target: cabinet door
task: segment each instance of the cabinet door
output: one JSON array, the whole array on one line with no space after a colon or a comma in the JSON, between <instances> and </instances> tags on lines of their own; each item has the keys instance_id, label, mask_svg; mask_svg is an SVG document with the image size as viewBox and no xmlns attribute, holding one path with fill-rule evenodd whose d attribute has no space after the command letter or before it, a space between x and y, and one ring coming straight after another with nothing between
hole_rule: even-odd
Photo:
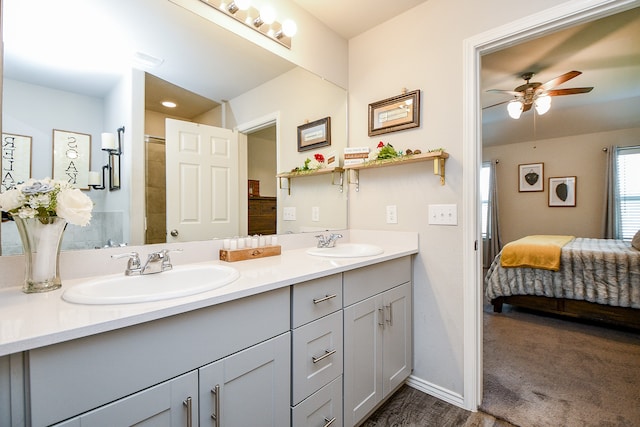
<instances>
[{"instance_id":1,"label":"cabinet door","mask_svg":"<svg viewBox=\"0 0 640 427\"><path fill-rule=\"evenodd\" d=\"M200 391L200 426L231 427L262 426L282 427L290 425L289 410L290 388L290 333L286 333L199 369Z\"/></svg>"},{"instance_id":2,"label":"cabinet door","mask_svg":"<svg viewBox=\"0 0 640 427\"><path fill-rule=\"evenodd\" d=\"M77 417L79 424L74 420L64 423L65 426L77 425L97 427L125 426L133 425L140 426L182 426L197 425L198 405L198 378L196 370L132 395Z\"/></svg>"},{"instance_id":3,"label":"cabinet door","mask_svg":"<svg viewBox=\"0 0 640 427\"><path fill-rule=\"evenodd\" d=\"M410 375L412 367L412 325L411 284L407 283L386 292L382 295L384 312L383 361L383 392L385 397L404 381Z\"/></svg>"},{"instance_id":4,"label":"cabinet door","mask_svg":"<svg viewBox=\"0 0 640 427\"><path fill-rule=\"evenodd\" d=\"M380 295L367 299L344 309L344 355L344 426L351 426L355 425L382 400L382 343L383 325L382 300Z\"/></svg>"}]
</instances>

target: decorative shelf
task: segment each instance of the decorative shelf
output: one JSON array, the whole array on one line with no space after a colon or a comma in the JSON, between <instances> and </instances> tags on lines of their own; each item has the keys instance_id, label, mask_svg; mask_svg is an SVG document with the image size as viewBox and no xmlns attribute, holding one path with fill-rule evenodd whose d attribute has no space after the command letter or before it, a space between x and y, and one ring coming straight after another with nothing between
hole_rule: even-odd
<instances>
[{"instance_id":1,"label":"decorative shelf","mask_svg":"<svg viewBox=\"0 0 640 427\"><path fill-rule=\"evenodd\" d=\"M441 185L445 185L445 161L450 155L442 150L430 152L418 154L406 155L399 157L390 159L366 161L365 163L354 165L349 165L344 167L348 175L349 183L356 184L356 191L359 191L359 170L364 169L392 166L397 166L412 163L428 161L433 160L434 174L440 176ZM352 183L351 179L350 169L354 172L355 178Z\"/></svg>"},{"instance_id":2,"label":"decorative shelf","mask_svg":"<svg viewBox=\"0 0 640 427\"><path fill-rule=\"evenodd\" d=\"M320 175L332 174L332 185L339 185L341 193L343 190L343 179L344 169L339 167L333 168L323 168L305 171L286 172L277 174L279 184L279 188L288 190L288 196L290 194L292 179L297 178L301 178ZM282 184L283 179L287 179L287 187L283 187ZM336 182L336 174L338 174L338 178Z\"/></svg>"}]
</instances>

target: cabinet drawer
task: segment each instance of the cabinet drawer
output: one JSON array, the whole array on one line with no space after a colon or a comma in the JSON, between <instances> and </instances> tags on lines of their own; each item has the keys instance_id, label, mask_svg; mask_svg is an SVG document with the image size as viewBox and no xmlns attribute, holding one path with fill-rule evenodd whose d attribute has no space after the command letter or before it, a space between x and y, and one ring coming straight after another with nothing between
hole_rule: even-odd
<instances>
[{"instance_id":1,"label":"cabinet drawer","mask_svg":"<svg viewBox=\"0 0 640 427\"><path fill-rule=\"evenodd\" d=\"M345 307L407 282L411 281L411 257L407 256L366 267L345 272L344 275L344 305Z\"/></svg>"},{"instance_id":2,"label":"cabinet drawer","mask_svg":"<svg viewBox=\"0 0 640 427\"><path fill-rule=\"evenodd\" d=\"M295 328L309 322L334 312L342 308L342 274L334 275L309 281L294 285L292 293L292 327Z\"/></svg>"},{"instance_id":3,"label":"cabinet drawer","mask_svg":"<svg viewBox=\"0 0 640 427\"><path fill-rule=\"evenodd\" d=\"M292 425L295 427L314 427L325 426L330 423L331 427L342 427L342 377L340 376L303 401L292 409Z\"/></svg>"},{"instance_id":4,"label":"cabinet drawer","mask_svg":"<svg viewBox=\"0 0 640 427\"><path fill-rule=\"evenodd\" d=\"M340 311L303 326L293 331L292 356L292 373L293 383L292 404L296 404L341 374L343 366L343 339L342 312Z\"/></svg>"}]
</instances>

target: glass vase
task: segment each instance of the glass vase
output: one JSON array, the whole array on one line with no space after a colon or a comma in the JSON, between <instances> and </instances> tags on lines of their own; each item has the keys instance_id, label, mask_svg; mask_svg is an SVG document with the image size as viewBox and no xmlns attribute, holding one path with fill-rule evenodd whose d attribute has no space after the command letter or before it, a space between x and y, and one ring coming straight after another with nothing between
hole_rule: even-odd
<instances>
[{"instance_id":1,"label":"glass vase","mask_svg":"<svg viewBox=\"0 0 640 427\"><path fill-rule=\"evenodd\" d=\"M54 217L14 218L23 245L25 264L25 277L22 290L27 293L47 292L61 287L59 260L60 248L63 235L67 222L63 218L52 216Z\"/></svg>"}]
</instances>

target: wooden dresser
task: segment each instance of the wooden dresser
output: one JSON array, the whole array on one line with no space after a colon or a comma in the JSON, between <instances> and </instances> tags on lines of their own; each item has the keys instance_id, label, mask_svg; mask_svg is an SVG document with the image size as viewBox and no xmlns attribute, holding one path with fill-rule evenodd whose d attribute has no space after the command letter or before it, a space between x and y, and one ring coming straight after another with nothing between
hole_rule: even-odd
<instances>
[{"instance_id":1,"label":"wooden dresser","mask_svg":"<svg viewBox=\"0 0 640 427\"><path fill-rule=\"evenodd\" d=\"M249 197L248 202L248 231L249 235L261 234L264 235L276 234L277 210L276 197Z\"/></svg>"}]
</instances>

